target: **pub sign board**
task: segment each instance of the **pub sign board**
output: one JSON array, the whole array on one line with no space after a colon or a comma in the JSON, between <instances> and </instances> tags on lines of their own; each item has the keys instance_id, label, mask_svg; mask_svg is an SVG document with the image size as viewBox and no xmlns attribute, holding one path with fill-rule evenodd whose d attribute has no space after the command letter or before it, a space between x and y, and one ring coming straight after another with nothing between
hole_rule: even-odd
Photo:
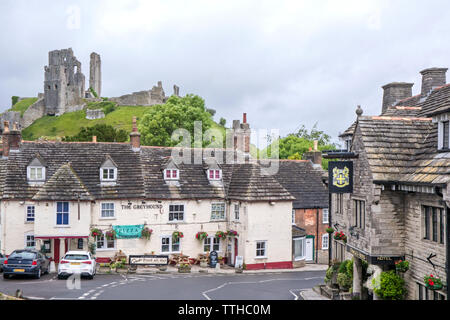
<instances>
[{"instance_id":1,"label":"pub sign board","mask_svg":"<svg viewBox=\"0 0 450 320\"><path fill-rule=\"evenodd\" d=\"M353 193L353 161L333 161L328 163L329 169L328 167L329 173L328 171L329 177L329 193L337 193L341 194L348 193Z\"/></svg>"},{"instance_id":2,"label":"pub sign board","mask_svg":"<svg viewBox=\"0 0 450 320\"><path fill-rule=\"evenodd\" d=\"M212 251L210 254L210 266L211 268L215 268L217 263L218 263L218 255L216 251Z\"/></svg>"},{"instance_id":3,"label":"pub sign board","mask_svg":"<svg viewBox=\"0 0 450 320\"><path fill-rule=\"evenodd\" d=\"M406 260L404 256L372 256L360 250L350 246L347 243L347 251L353 255L354 256L370 264L375 265L394 265L396 261L402 260Z\"/></svg>"},{"instance_id":4,"label":"pub sign board","mask_svg":"<svg viewBox=\"0 0 450 320\"><path fill-rule=\"evenodd\" d=\"M157 266L168 265L169 261L169 256L165 255L130 255L129 258L129 264L132 265L140 265L153 266Z\"/></svg>"}]
</instances>

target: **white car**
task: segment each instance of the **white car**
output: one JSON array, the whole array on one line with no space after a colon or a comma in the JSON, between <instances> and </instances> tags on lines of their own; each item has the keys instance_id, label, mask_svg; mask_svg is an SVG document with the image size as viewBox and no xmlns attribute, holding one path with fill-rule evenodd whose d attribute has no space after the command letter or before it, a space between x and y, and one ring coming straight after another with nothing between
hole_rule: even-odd
<instances>
[{"instance_id":1,"label":"white car","mask_svg":"<svg viewBox=\"0 0 450 320\"><path fill-rule=\"evenodd\" d=\"M96 273L96 263L95 259L91 256L90 252L82 251L68 251L65 255L60 261L58 268L58 279L62 279L74 274L81 274L81 276L86 276L90 279L93 279Z\"/></svg>"}]
</instances>

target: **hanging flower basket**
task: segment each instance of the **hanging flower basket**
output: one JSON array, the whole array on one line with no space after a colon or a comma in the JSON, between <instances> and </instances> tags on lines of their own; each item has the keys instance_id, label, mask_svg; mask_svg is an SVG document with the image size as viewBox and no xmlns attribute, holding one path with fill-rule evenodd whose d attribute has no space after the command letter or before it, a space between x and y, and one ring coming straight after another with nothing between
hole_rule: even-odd
<instances>
[{"instance_id":1,"label":"hanging flower basket","mask_svg":"<svg viewBox=\"0 0 450 320\"><path fill-rule=\"evenodd\" d=\"M400 260L395 262L396 271L398 272L402 272L403 273L409 270L409 262L405 260Z\"/></svg>"},{"instance_id":2,"label":"hanging flower basket","mask_svg":"<svg viewBox=\"0 0 450 320\"><path fill-rule=\"evenodd\" d=\"M143 239L149 240L151 237L152 232L153 234L153 230L148 228L149 227L144 227L141 232L141 238L145 238Z\"/></svg>"},{"instance_id":3,"label":"hanging flower basket","mask_svg":"<svg viewBox=\"0 0 450 320\"><path fill-rule=\"evenodd\" d=\"M93 228L92 230L91 228L91 235L92 237L96 237L102 235L102 231L101 230L97 228Z\"/></svg>"},{"instance_id":4,"label":"hanging flower basket","mask_svg":"<svg viewBox=\"0 0 450 320\"><path fill-rule=\"evenodd\" d=\"M227 234L226 232L221 231L217 231L215 237L218 238L225 238Z\"/></svg>"},{"instance_id":5,"label":"hanging flower basket","mask_svg":"<svg viewBox=\"0 0 450 320\"><path fill-rule=\"evenodd\" d=\"M347 241L347 237L341 230L340 232L336 232L334 235L334 239L337 240L344 241L345 244Z\"/></svg>"},{"instance_id":6,"label":"hanging flower basket","mask_svg":"<svg viewBox=\"0 0 450 320\"><path fill-rule=\"evenodd\" d=\"M230 237L237 237L239 235L237 231L233 230L230 230L226 232L227 236Z\"/></svg>"},{"instance_id":7,"label":"hanging flower basket","mask_svg":"<svg viewBox=\"0 0 450 320\"><path fill-rule=\"evenodd\" d=\"M208 235L206 232L198 232L196 235L196 239L201 241L209 236Z\"/></svg>"},{"instance_id":8,"label":"hanging flower basket","mask_svg":"<svg viewBox=\"0 0 450 320\"><path fill-rule=\"evenodd\" d=\"M424 282L427 288L431 290L439 290L443 288L443 285L441 279L430 274L424 277Z\"/></svg>"},{"instance_id":9,"label":"hanging flower basket","mask_svg":"<svg viewBox=\"0 0 450 320\"><path fill-rule=\"evenodd\" d=\"M178 240L179 239L184 237L183 233L180 231L174 231L172 235L172 237L173 241L177 242Z\"/></svg>"},{"instance_id":10,"label":"hanging flower basket","mask_svg":"<svg viewBox=\"0 0 450 320\"><path fill-rule=\"evenodd\" d=\"M334 228L330 227L326 229L326 232L330 234L334 232L335 231Z\"/></svg>"},{"instance_id":11,"label":"hanging flower basket","mask_svg":"<svg viewBox=\"0 0 450 320\"><path fill-rule=\"evenodd\" d=\"M112 240L116 239L116 232L113 230L108 230L107 232L106 230L105 236L108 240Z\"/></svg>"}]
</instances>

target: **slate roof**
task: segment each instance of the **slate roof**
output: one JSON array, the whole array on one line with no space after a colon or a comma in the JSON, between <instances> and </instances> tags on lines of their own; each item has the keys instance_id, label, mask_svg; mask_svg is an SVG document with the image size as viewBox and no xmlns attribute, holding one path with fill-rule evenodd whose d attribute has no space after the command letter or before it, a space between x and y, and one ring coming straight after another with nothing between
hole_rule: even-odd
<instances>
[{"instance_id":1,"label":"slate roof","mask_svg":"<svg viewBox=\"0 0 450 320\"><path fill-rule=\"evenodd\" d=\"M295 199L277 180L274 176L264 175L259 165L254 162L239 164L221 164L222 172L222 181L209 182L205 171L207 167L202 158L201 163L179 164L180 176L178 185L166 183L163 177L164 166L176 148L142 147L140 152L134 152L128 143L58 142L31 142L23 141L19 152L11 152L8 159L0 159L0 190L4 199L65 200L76 200L79 193L81 200L108 199L228 199L250 201L291 201ZM27 180L27 166L37 155L46 163L46 182L40 185L29 184ZM117 165L117 182L113 184L102 184L100 180L100 167L108 157ZM227 151L222 153L224 158L232 151Z\"/></svg>"},{"instance_id":2,"label":"slate roof","mask_svg":"<svg viewBox=\"0 0 450 320\"><path fill-rule=\"evenodd\" d=\"M384 116L391 116L410 117L419 117L421 113L422 109L421 107L413 106L404 106L400 105L400 106L389 107L384 113L381 114Z\"/></svg>"},{"instance_id":3,"label":"slate roof","mask_svg":"<svg viewBox=\"0 0 450 320\"><path fill-rule=\"evenodd\" d=\"M437 124L433 124L430 118L371 116L367 116L358 118L357 131L361 137L371 170L375 181L390 181L419 184L440 184L447 183L450 179L450 153L437 153Z\"/></svg>"},{"instance_id":4,"label":"slate roof","mask_svg":"<svg viewBox=\"0 0 450 320\"><path fill-rule=\"evenodd\" d=\"M295 225L292 225L292 236L293 238L304 237L307 235L306 230L299 227Z\"/></svg>"},{"instance_id":5,"label":"slate roof","mask_svg":"<svg viewBox=\"0 0 450 320\"><path fill-rule=\"evenodd\" d=\"M313 167L311 161L307 160L280 160L278 173L275 176L279 183L295 197L293 205L293 209L318 208L328 208L329 204L328 199L328 189L322 181L322 176L324 172L321 168L317 169Z\"/></svg>"}]
</instances>

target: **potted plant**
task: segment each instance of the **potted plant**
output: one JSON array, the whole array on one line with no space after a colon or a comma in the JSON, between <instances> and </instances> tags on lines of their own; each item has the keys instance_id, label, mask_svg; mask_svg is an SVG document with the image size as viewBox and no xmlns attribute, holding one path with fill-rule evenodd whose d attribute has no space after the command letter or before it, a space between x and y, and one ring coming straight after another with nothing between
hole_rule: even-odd
<instances>
[{"instance_id":1,"label":"potted plant","mask_svg":"<svg viewBox=\"0 0 450 320\"><path fill-rule=\"evenodd\" d=\"M217 231L215 235L216 238L220 238L224 239L227 235L227 233L222 231Z\"/></svg>"},{"instance_id":2,"label":"potted plant","mask_svg":"<svg viewBox=\"0 0 450 320\"><path fill-rule=\"evenodd\" d=\"M112 272L116 272L117 264L116 262L111 262L110 265L110 271Z\"/></svg>"},{"instance_id":3,"label":"potted plant","mask_svg":"<svg viewBox=\"0 0 450 320\"><path fill-rule=\"evenodd\" d=\"M238 236L238 232L234 230L230 230L226 232L227 236L232 237L236 237Z\"/></svg>"},{"instance_id":4,"label":"potted plant","mask_svg":"<svg viewBox=\"0 0 450 320\"><path fill-rule=\"evenodd\" d=\"M409 270L409 262L405 260L400 260L395 262L396 271L398 272L402 272L403 273Z\"/></svg>"},{"instance_id":5,"label":"potted plant","mask_svg":"<svg viewBox=\"0 0 450 320\"><path fill-rule=\"evenodd\" d=\"M352 284L352 280L347 273L339 273L337 277L337 281L340 289L345 292L347 292L351 286Z\"/></svg>"},{"instance_id":6,"label":"potted plant","mask_svg":"<svg viewBox=\"0 0 450 320\"><path fill-rule=\"evenodd\" d=\"M334 228L330 227L326 229L326 232L330 234L334 232L335 231Z\"/></svg>"},{"instance_id":7,"label":"potted plant","mask_svg":"<svg viewBox=\"0 0 450 320\"><path fill-rule=\"evenodd\" d=\"M341 231L339 232L335 232L334 237L335 240L343 241L345 244L347 241L347 236Z\"/></svg>"},{"instance_id":8,"label":"potted plant","mask_svg":"<svg viewBox=\"0 0 450 320\"><path fill-rule=\"evenodd\" d=\"M181 273L190 273L191 271L191 266L188 264L184 263L180 263L178 266L178 272Z\"/></svg>"},{"instance_id":9,"label":"potted plant","mask_svg":"<svg viewBox=\"0 0 450 320\"><path fill-rule=\"evenodd\" d=\"M106 231L105 236L108 240L112 240L116 239L116 234L115 230L111 229L111 230Z\"/></svg>"},{"instance_id":10,"label":"potted plant","mask_svg":"<svg viewBox=\"0 0 450 320\"><path fill-rule=\"evenodd\" d=\"M147 227L144 227L141 232L141 238L143 238L147 240L149 240L153 232L153 230Z\"/></svg>"},{"instance_id":11,"label":"potted plant","mask_svg":"<svg viewBox=\"0 0 450 320\"><path fill-rule=\"evenodd\" d=\"M91 231L91 236L95 238L96 237L102 235L102 231L100 229L96 228L92 228Z\"/></svg>"},{"instance_id":12,"label":"potted plant","mask_svg":"<svg viewBox=\"0 0 450 320\"><path fill-rule=\"evenodd\" d=\"M200 241L201 241L209 236L208 235L206 232L198 232L196 235L196 239Z\"/></svg>"},{"instance_id":13,"label":"potted plant","mask_svg":"<svg viewBox=\"0 0 450 320\"><path fill-rule=\"evenodd\" d=\"M394 270L390 270L392 271L383 272L376 278L372 278L372 284L374 293L379 297L384 300L402 300L406 293L405 282L400 276L396 274Z\"/></svg>"},{"instance_id":14,"label":"potted plant","mask_svg":"<svg viewBox=\"0 0 450 320\"><path fill-rule=\"evenodd\" d=\"M183 233L180 231L174 231L172 234L172 238L174 242L175 242L179 241L177 240L184 237Z\"/></svg>"},{"instance_id":15,"label":"potted plant","mask_svg":"<svg viewBox=\"0 0 450 320\"><path fill-rule=\"evenodd\" d=\"M224 265L224 257L220 256L219 255L218 260L220 265Z\"/></svg>"},{"instance_id":16,"label":"potted plant","mask_svg":"<svg viewBox=\"0 0 450 320\"><path fill-rule=\"evenodd\" d=\"M443 284L440 278L435 276L432 275L434 274L431 274L424 277L424 282L427 288L431 290L439 290L443 288Z\"/></svg>"}]
</instances>

